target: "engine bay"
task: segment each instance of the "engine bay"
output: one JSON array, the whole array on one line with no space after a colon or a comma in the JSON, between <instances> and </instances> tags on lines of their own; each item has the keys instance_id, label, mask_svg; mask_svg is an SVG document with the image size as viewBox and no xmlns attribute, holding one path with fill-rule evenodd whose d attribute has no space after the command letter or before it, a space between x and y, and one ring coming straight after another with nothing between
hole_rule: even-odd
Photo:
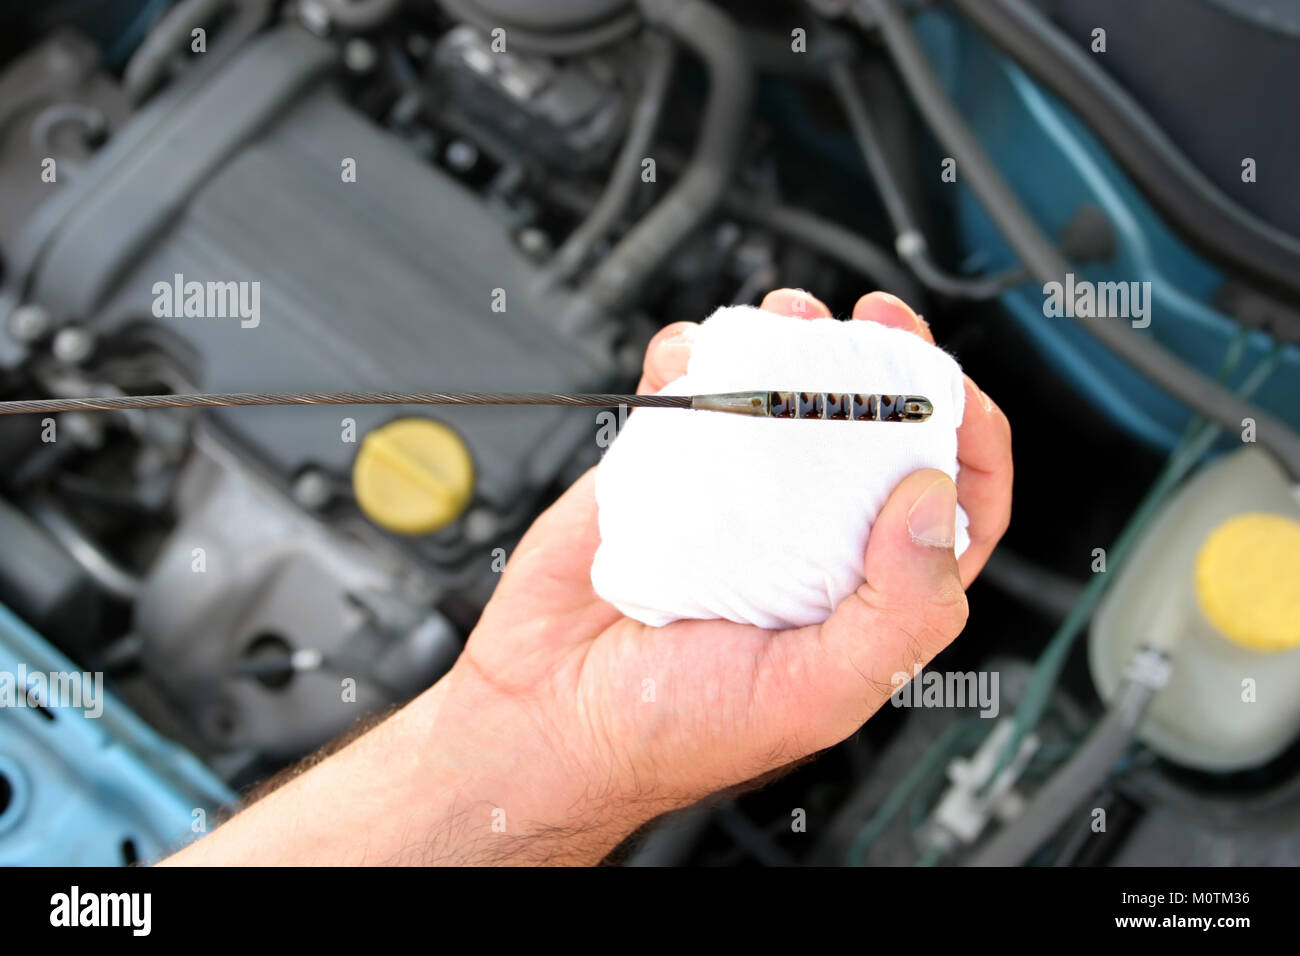
<instances>
[{"instance_id":1,"label":"engine bay","mask_svg":"<svg viewBox=\"0 0 1300 956\"><path fill-rule=\"evenodd\" d=\"M266 390L632 392L656 330L785 287L812 290L842 316L861 293L880 288L910 302L1013 421L1017 491L1011 529L971 591L966 633L851 738L773 782L667 819L614 854L623 865L907 865L970 860L1078 755L1124 683L1101 641L1177 585L1157 580L1154 557L1125 563L1125 605L1108 582L1186 477L1248 455L1242 472L1185 513L1204 515L1248 486L1282 513L1296 504L1284 446L1300 426L1300 269L1298 208L1208 137L1186 138L1188 99L1170 91L1178 49L1159 72L1142 66L1160 17L1020 1L1085 52L1094 22L1108 24L1113 47L1095 69L1136 97L1262 238L1260 256L1207 247L1191 193L1176 216L1146 184L1142 149L1049 86L1026 53L960 4L904 4L921 67L868 1L726 3L612 0L235 0L0 7L0 399ZM0 417L0 651L13 668L103 675L103 717L56 740L39 706L0 713L0 862L124 864L153 860L240 794L434 683L456 660L519 537L556 496L602 457L607 421L574 410L313 406ZM1062 827L1028 847L1019 862L1165 866L1300 862L1300 728L1285 713L1254 757L1214 764L1132 729L1087 791L1112 820L1099 839ZM1049 291L1014 241L925 105L922 67L932 72L1079 285ZM1189 405L1167 383L1085 330L1084 284L1156 348L1260 410L1259 445ZM1298 80L1297 37L1207 0L1186 0L1186 15L1221 36L1228 62L1274 63ZM440 506L417 515L374 506L353 482L364 467L413 470ZM1249 150L1264 171L1296 159L1295 129L1264 129L1262 104ZM432 417L444 431L414 451L386 430L407 416ZM1292 649L1268 660L1279 696L1300 690ZM1201 109L1225 117L1253 73ZM1177 727L1189 709L1152 712Z\"/></svg>"}]
</instances>

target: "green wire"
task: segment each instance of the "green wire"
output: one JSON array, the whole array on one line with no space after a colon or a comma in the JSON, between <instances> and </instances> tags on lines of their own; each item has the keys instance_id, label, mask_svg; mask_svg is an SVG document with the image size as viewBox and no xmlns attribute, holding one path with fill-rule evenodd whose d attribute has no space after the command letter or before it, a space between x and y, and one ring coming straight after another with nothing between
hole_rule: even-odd
<instances>
[{"instance_id":1,"label":"green wire","mask_svg":"<svg viewBox=\"0 0 1300 956\"><path fill-rule=\"evenodd\" d=\"M1221 428L1198 417L1190 421L1163 468L1113 543L1108 556L1111 567L1109 573L1093 577L1036 662L1025 696L1016 710L1012 733L984 787L988 787L1009 763L1031 729L1036 726L1050 703L1053 690L1077 636L1091 616L1114 572L1120 568L1131 548L1172 491L1216 441ZM949 725L904 777L857 835L847 855L849 865L861 866L869 848L936 770L943 767L950 754L978 744L983 737L971 743L965 739L972 727L963 720ZM1275 370L1283 354L1279 342L1259 362L1236 391L1243 399L1253 396ZM1249 336L1245 330L1239 330L1225 353L1219 375L1221 381L1229 377L1241 361ZM920 866L935 865L945 854L934 846L917 861Z\"/></svg>"},{"instance_id":2,"label":"green wire","mask_svg":"<svg viewBox=\"0 0 1300 956\"><path fill-rule=\"evenodd\" d=\"M921 867L932 867L938 864L942 860L945 855L944 850L936 846L932 846L916 861L916 866Z\"/></svg>"},{"instance_id":3,"label":"green wire","mask_svg":"<svg viewBox=\"0 0 1300 956\"><path fill-rule=\"evenodd\" d=\"M847 855L847 863L852 866L862 866L868 850L907 804L913 793L920 789L933 774L943 769L949 756L968 746L975 737L974 731L978 730L980 740L984 731L979 718L955 721L947 726L931 746L912 767L859 832L851 845Z\"/></svg>"}]
</instances>

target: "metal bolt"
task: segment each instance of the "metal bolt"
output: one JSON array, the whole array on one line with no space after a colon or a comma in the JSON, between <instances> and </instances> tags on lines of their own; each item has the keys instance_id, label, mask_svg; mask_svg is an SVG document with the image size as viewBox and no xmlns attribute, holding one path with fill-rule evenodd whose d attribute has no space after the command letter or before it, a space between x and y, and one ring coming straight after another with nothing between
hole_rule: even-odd
<instances>
[{"instance_id":1,"label":"metal bolt","mask_svg":"<svg viewBox=\"0 0 1300 956\"><path fill-rule=\"evenodd\" d=\"M14 338L23 342L32 342L40 338L48 332L51 324L51 319L47 310L42 306L35 304L26 304L18 307L11 313L9 327Z\"/></svg>"},{"instance_id":2,"label":"metal bolt","mask_svg":"<svg viewBox=\"0 0 1300 956\"><path fill-rule=\"evenodd\" d=\"M52 350L56 359L66 364L74 365L81 364L91 357L95 348L95 337L90 331L78 326L67 326L56 333L52 345Z\"/></svg>"},{"instance_id":3,"label":"metal bolt","mask_svg":"<svg viewBox=\"0 0 1300 956\"><path fill-rule=\"evenodd\" d=\"M516 239L521 250L531 258L539 261L547 257L552 249L552 244L548 235L542 230L536 227L526 227L518 231Z\"/></svg>"},{"instance_id":4,"label":"metal bolt","mask_svg":"<svg viewBox=\"0 0 1300 956\"><path fill-rule=\"evenodd\" d=\"M351 38L345 45L343 51L343 61L348 70L358 74L367 73L374 68L377 58L376 50L372 44L361 38Z\"/></svg>"},{"instance_id":5,"label":"metal bolt","mask_svg":"<svg viewBox=\"0 0 1300 956\"><path fill-rule=\"evenodd\" d=\"M103 447L105 436L105 423L102 417L80 412L70 412L61 416L60 424L65 434L79 447L95 450Z\"/></svg>"},{"instance_id":6,"label":"metal bolt","mask_svg":"<svg viewBox=\"0 0 1300 956\"><path fill-rule=\"evenodd\" d=\"M298 13L300 22L310 31L320 36L324 36L328 34L331 24L331 20L328 9L317 0L304 0L299 6Z\"/></svg>"},{"instance_id":7,"label":"metal bolt","mask_svg":"<svg viewBox=\"0 0 1300 956\"><path fill-rule=\"evenodd\" d=\"M469 511L465 516L463 522L463 533L467 541L473 544L482 544L494 538L500 529L500 521L496 514L487 508L476 508Z\"/></svg>"},{"instance_id":8,"label":"metal bolt","mask_svg":"<svg viewBox=\"0 0 1300 956\"><path fill-rule=\"evenodd\" d=\"M327 474L319 469L311 468L304 471L294 482L292 492L295 499L301 506L310 510L317 510L327 505L334 496L333 483Z\"/></svg>"},{"instance_id":9,"label":"metal bolt","mask_svg":"<svg viewBox=\"0 0 1300 956\"><path fill-rule=\"evenodd\" d=\"M467 172L475 166L478 160L478 150L471 143L457 139L449 143L446 152L446 163L454 170L460 172Z\"/></svg>"}]
</instances>

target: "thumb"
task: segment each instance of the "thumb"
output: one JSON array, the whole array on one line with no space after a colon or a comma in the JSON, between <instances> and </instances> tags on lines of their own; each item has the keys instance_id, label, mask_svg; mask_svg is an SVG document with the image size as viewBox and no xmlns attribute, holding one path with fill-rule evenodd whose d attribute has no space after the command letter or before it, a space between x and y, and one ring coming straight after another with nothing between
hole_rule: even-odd
<instances>
[{"instance_id":1,"label":"thumb","mask_svg":"<svg viewBox=\"0 0 1300 956\"><path fill-rule=\"evenodd\" d=\"M836 740L848 735L887 700L894 689L895 674L912 675L914 665L928 662L963 630L967 616L967 604L954 551L957 492L953 481L942 471L927 469L910 474L894 491L871 529L864 564L865 582L838 606L821 627L817 642L822 653L821 668L826 676L824 705L836 715L824 714L836 728L825 727Z\"/></svg>"},{"instance_id":2,"label":"thumb","mask_svg":"<svg viewBox=\"0 0 1300 956\"><path fill-rule=\"evenodd\" d=\"M912 473L895 489L871 529L864 561L865 584L858 591L863 600L883 613L899 612L945 635L935 653L959 633L965 622L965 597L954 549L958 489L946 473L931 468Z\"/></svg>"}]
</instances>

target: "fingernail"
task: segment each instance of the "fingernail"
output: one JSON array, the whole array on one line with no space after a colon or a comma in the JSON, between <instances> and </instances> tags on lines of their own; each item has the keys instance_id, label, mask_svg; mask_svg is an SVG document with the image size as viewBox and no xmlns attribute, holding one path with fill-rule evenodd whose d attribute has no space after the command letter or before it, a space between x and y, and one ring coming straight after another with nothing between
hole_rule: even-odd
<instances>
[{"instance_id":1,"label":"fingernail","mask_svg":"<svg viewBox=\"0 0 1300 956\"><path fill-rule=\"evenodd\" d=\"M799 314L803 314L807 313L815 300L812 294L802 289L793 289L794 295L791 305L792 310Z\"/></svg>"},{"instance_id":2,"label":"fingernail","mask_svg":"<svg viewBox=\"0 0 1300 956\"><path fill-rule=\"evenodd\" d=\"M866 300L855 309L855 317L878 322L898 328L896 321L889 321L895 316L902 316L905 321L910 323L913 329L923 334L928 327L923 320L906 302L894 295L883 291L876 291L863 298Z\"/></svg>"},{"instance_id":3,"label":"fingernail","mask_svg":"<svg viewBox=\"0 0 1300 956\"><path fill-rule=\"evenodd\" d=\"M662 341L659 345L657 359L659 363L675 367L684 367L689 359L694 341L694 332L684 330Z\"/></svg>"},{"instance_id":4,"label":"fingernail","mask_svg":"<svg viewBox=\"0 0 1300 956\"><path fill-rule=\"evenodd\" d=\"M875 293L875 296L907 314L915 320L920 321L920 318L915 311L902 299L892 294L882 291Z\"/></svg>"},{"instance_id":5,"label":"fingernail","mask_svg":"<svg viewBox=\"0 0 1300 956\"><path fill-rule=\"evenodd\" d=\"M914 503L907 516L907 525L912 541L921 546L949 549L953 548L955 539L955 513L957 502L956 488L951 479L945 476L931 484Z\"/></svg>"}]
</instances>

